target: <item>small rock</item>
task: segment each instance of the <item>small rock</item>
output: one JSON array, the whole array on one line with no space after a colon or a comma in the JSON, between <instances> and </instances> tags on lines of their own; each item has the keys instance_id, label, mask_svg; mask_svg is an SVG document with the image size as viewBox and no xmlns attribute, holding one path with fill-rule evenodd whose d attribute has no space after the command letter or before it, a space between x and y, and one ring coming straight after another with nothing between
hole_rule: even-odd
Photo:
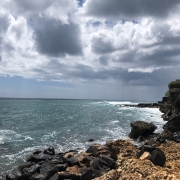
<instances>
[{"instance_id":1,"label":"small rock","mask_svg":"<svg viewBox=\"0 0 180 180\"><path fill-rule=\"evenodd\" d=\"M56 165L58 169L58 171L65 171L67 167L67 164L58 164Z\"/></svg>"},{"instance_id":2,"label":"small rock","mask_svg":"<svg viewBox=\"0 0 180 180\"><path fill-rule=\"evenodd\" d=\"M79 161L78 158L74 157L70 157L72 158L67 159L67 162L69 166L79 165Z\"/></svg>"},{"instance_id":3,"label":"small rock","mask_svg":"<svg viewBox=\"0 0 180 180\"><path fill-rule=\"evenodd\" d=\"M166 161L166 157L163 151L157 148L158 149L153 150L151 154L151 159L150 159L153 164L155 165L162 166L163 167Z\"/></svg>"},{"instance_id":4,"label":"small rock","mask_svg":"<svg viewBox=\"0 0 180 180\"><path fill-rule=\"evenodd\" d=\"M151 158L151 154L148 152L144 152L141 156L140 158L141 160L150 159Z\"/></svg>"},{"instance_id":5,"label":"small rock","mask_svg":"<svg viewBox=\"0 0 180 180\"><path fill-rule=\"evenodd\" d=\"M16 180L20 178L21 177L21 173L18 171L12 171L12 172L7 174L6 176L6 180Z\"/></svg>"},{"instance_id":6,"label":"small rock","mask_svg":"<svg viewBox=\"0 0 180 180\"><path fill-rule=\"evenodd\" d=\"M45 155L46 154L53 155L55 155L55 151L53 147L50 147L44 150Z\"/></svg>"},{"instance_id":7,"label":"small rock","mask_svg":"<svg viewBox=\"0 0 180 180\"><path fill-rule=\"evenodd\" d=\"M92 142L96 140L93 139L89 139L88 142Z\"/></svg>"},{"instance_id":8,"label":"small rock","mask_svg":"<svg viewBox=\"0 0 180 180\"><path fill-rule=\"evenodd\" d=\"M32 175L31 179L36 180L44 180L45 178L45 176L41 174L36 174Z\"/></svg>"},{"instance_id":9,"label":"small rock","mask_svg":"<svg viewBox=\"0 0 180 180\"><path fill-rule=\"evenodd\" d=\"M137 136L139 137L135 140L139 143L141 142L144 141L144 138L141 136Z\"/></svg>"},{"instance_id":10,"label":"small rock","mask_svg":"<svg viewBox=\"0 0 180 180\"><path fill-rule=\"evenodd\" d=\"M103 145L98 144L94 144L88 148L86 152L87 153L91 153L95 156L96 156L98 152L100 154L99 152L103 153L102 154L107 153L105 154L109 153L109 151L108 147Z\"/></svg>"},{"instance_id":11,"label":"small rock","mask_svg":"<svg viewBox=\"0 0 180 180\"><path fill-rule=\"evenodd\" d=\"M176 131L178 132L174 132L173 135L173 139L174 141L179 143L180 141L180 131Z\"/></svg>"}]
</instances>

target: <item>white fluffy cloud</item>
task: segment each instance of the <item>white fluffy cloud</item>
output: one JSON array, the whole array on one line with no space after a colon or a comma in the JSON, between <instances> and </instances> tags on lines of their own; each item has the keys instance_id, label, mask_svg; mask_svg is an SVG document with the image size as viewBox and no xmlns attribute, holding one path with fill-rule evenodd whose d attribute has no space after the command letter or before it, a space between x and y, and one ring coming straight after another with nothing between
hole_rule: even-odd
<instances>
[{"instance_id":1,"label":"white fluffy cloud","mask_svg":"<svg viewBox=\"0 0 180 180\"><path fill-rule=\"evenodd\" d=\"M174 78L178 78L176 72L169 80L168 74L172 69L176 70L180 65L180 22L179 17L180 3L176 0L172 2L167 0L161 1L146 1L142 0L132 1L116 0L112 1L104 0L86 0L80 8L76 0L57 0L53 1L47 0L20 0L18 1L9 0L1 2L0 13L0 21L1 25L0 30L0 75L20 76L27 78L57 81L82 82L92 80L109 81L113 82L118 81L132 85L157 85L156 81L160 84L166 83Z\"/></svg>"}]
</instances>

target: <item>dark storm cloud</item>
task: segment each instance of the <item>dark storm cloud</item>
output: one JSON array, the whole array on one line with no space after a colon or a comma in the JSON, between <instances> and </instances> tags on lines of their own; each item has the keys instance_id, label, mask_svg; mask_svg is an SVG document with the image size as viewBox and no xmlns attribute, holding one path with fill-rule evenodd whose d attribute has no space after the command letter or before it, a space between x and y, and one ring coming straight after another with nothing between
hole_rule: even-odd
<instances>
[{"instance_id":1,"label":"dark storm cloud","mask_svg":"<svg viewBox=\"0 0 180 180\"><path fill-rule=\"evenodd\" d=\"M92 43L91 47L93 52L98 53L96 54L108 53L112 52L116 49L115 48L111 42L110 43L110 39L109 41L105 41L104 38L106 38L102 36L100 37L95 37L93 38L91 43Z\"/></svg>"},{"instance_id":2,"label":"dark storm cloud","mask_svg":"<svg viewBox=\"0 0 180 180\"><path fill-rule=\"evenodd\" d=\"M167 16L169 12L173 11L175 7L180 4L178 0L169 1L169 0L142 0L125 0L127 1L121 0L115 0L111 1L107 0L87 0L85 5L86 11L86 13L92 16L103 17L101 18L108 17L113 17L118 18L120 15L121 19L122 17L127 18L134 18L140 16L153 16L162 17Z\"/></svg>"},{"instance_id":3,"label":"dark storm cloud","mask_svg":"<svg viewBox=\"0 0 180 180\"><path fill-rule=\"evenodd\" d=\"M101 64L105 66L107 66L110 58L110 56L105 56L103 55L98 58L98 59Z\"/></svg>"},{"instance_id":4,"label":"dark storm cloud","mask_svg":"<svg viewBox=\"0 0 180 180\"><path fill-rule=\"evenodd\" d=\"M49 17L40 17L42 18L37 18L37 19L34 31L35 33L35 39L37 47L37 50L42 53L45 54L52 56L64 56L65 54L74 55L79 55L82 53L80 37L80 31L78 25L74 24L70 22L69 24L63 24L60 20L48 18Z\"/></svg>"}]
</instances>

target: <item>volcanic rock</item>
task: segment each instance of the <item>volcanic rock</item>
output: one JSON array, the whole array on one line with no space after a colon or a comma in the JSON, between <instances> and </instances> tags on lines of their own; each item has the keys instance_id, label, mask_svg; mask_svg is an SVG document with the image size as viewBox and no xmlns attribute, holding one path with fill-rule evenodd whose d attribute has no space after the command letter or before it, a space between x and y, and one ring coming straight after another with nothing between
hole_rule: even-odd
<instances>
[{"instance_id":1,"label":"volcanic rock","mask_svg":"<svg viewBox=\"0 0 180 180\"><path fill-rule=\"evenodd\" d=\"M150 134L154 134L153 133L157 128L153 123L149 123L141 121L138 121L131 123L131 131L129 135L129 137L135 139L139 137L137 136L149 136Z\"/></svg>"}]
</instances>

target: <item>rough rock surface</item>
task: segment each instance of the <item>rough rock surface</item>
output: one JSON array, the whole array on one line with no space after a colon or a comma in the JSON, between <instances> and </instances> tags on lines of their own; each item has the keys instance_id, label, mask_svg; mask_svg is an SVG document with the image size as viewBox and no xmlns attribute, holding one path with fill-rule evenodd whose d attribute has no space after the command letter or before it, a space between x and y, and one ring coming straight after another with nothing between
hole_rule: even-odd
<instances>
[{"instance_id":1,"label":"rough rock surface","mask_svg":"<svg viewBox=\"0 0 180 180\"><path fill-rule=\"evenodd\" d=\"M164 167L157 166L153 164L150 160L146 159L147 160L140 160L140 159L136 157L136 155L140 150L136 147L130 142L129 141L117 140L119 141L112 143L109 147L117 149L115 150L117 153L119 147L119 152L117 161L116 162L117 169L109 171L109 172L98 178L95 178L95 180L145 180L143 179L152 180L165 180L163 179L171 180L175 180L180 179L180 144L170 141L167 143L161 144L158 148L162 150L165 153L166 157L166 162Z\"/></svg>"},{"instance_id":2,"label":"rough rock surface","mask_svg":"<svg viewBox=\"0 0 180 180\"><path fill-rule=\"evenodd\" d=\"M129 137L135 139L139 137L137 136L149 136L150 134L154 134L153 133L157 128L153 123L149 123L142 121L138 121L131 123L131 131L129 135Z\"/></svg>"}]
</instances>

